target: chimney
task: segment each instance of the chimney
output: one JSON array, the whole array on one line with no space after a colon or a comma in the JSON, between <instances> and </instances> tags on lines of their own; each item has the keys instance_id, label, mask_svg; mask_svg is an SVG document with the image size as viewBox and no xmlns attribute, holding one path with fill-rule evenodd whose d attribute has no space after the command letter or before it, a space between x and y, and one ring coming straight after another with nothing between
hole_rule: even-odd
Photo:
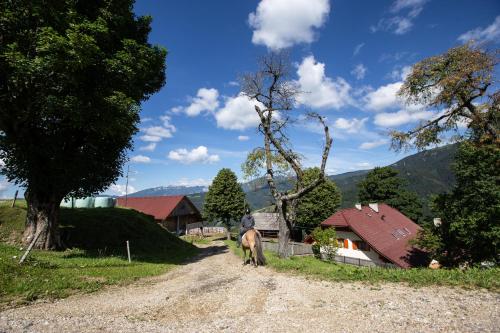
<instances>
[{"instance_id":1,"label":"chimney","mask_svg":"<svg viewBox=\"0 0 500 333\"><path fill-rule=\"evenodd\" d=\"M442 223L441 218L435 218L434 217L433 222L436 227L440 227Z\"/></svg>"},{"instance_id":2,"label":"chimney","mask_svg":"<svg viewBox=\"0 0 500 333\"><path fill-rule=\"evenodd\" d=\"M369 207L375 212L378 213L379 211L378 203L369 203Z\"/></svg>"},{"instance_id":3,"label":"chimney","mask_svg":"<svg viewBox=\"0 0 500 333\"><path fill-rule=\"evenodd\" d=\"M355 206L356 209L360 211L362 210L362 208L361 203L356 203Z\"/></svg>"}]
</instances>

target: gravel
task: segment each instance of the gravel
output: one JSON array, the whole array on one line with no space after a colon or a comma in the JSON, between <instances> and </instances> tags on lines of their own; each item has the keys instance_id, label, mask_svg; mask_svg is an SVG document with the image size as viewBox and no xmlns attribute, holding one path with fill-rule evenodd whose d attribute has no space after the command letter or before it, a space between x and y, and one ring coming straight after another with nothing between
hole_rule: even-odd
<instances>
[{"instance_id":1,"label":"gravel","mask_svg":"<svg viewBox=\"0 0 500 333\"><path fill-rule=\"evenodd\" d=\"M264 267L242 266L242 260L229 252L222 242L215 242L206 248L203 253L191 262L164 275L139 281L126 287L110 287L94 294L78 295L52 302L35 304L0 312L0 332L275 332L388 332L500 332L500 294L483 290L465 290L456 288L434 287L413 288L402 284L390 284L370 285L359 283L333 283L278 273Z\"/></svg>"}]
</instances>

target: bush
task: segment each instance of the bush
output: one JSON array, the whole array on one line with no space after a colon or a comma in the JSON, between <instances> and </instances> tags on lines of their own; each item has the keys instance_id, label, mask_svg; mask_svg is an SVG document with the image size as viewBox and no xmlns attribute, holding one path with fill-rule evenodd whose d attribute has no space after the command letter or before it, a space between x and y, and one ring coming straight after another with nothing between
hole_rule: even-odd
<instances>
[{"instance_id":1,"label":"bush","mask_svg":"<svg viewBox=\"0 0 500 333\"><path fill-rule=\"evenodd\" d=\"M315 242L313 246L313 251L316 257L321 256L320 250L323 249L328 259L333 259L334 256L337 250L337 237L336 232L334 228L329 228L323 229L320 227L318 227L313 230L311 235Z\"/></svg>"}]
</instances>

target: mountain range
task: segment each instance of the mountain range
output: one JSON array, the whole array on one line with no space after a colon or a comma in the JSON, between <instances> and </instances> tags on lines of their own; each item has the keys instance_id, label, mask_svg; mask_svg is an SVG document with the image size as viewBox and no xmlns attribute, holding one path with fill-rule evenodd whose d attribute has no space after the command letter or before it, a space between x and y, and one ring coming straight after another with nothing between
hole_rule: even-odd
<instances>
[{"instance_id":1,"label":"mountain range","mask_svg":"<svg viewBox=\"0 0 500 333\"><path fill-rule=\"evenodd\" d=\"M453 144L424 151L408 156L390 165L399 172L399 177L405 180L406 186L409 190L416 192L424 202L428 202L429 196L450 190L454 183L454 178L451 166L458 145ZM207 188L203 186L163 186L143 190L128 195L132 197L145 196L178 195L187 195L198 208L202 207ZM369 170L361 170L335 175L327 176L335 182L342 192L342 207L352 207L357 200L357 184L364 179ZM241 184L246 194L247 201L254 210L273 205L273 199L270 194L268 186L264 178L260 178ZM280 190L290 189L292 185L290 179L281 176L276 182Z\"/></svg>"}]
</instances>

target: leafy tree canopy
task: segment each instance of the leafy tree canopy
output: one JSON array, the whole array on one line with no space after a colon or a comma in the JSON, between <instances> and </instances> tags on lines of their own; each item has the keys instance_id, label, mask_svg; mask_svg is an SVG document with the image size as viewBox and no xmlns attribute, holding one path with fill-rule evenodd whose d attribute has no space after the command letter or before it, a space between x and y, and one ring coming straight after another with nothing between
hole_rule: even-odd
<instances>
[{"instance_id":1,"label":"leafy tree canopy","mask_svg":"<svg viewBox=\"0 0 500 333\"><path fill-rule=\"evenodd\" d=\"M475 264L485 260L498 262L498 252L500 248L500 172L500 149L492 145L478 147L470 143L464 142L459 149L454 167L456 178L456 184L451 192L440 195L434 200L433 209L436 216L441 218L442 222L441 226L428 225L420 235L417 243L430 251L432 255L446 265L457 265L461 263Z\"/></svg>"},{"instance_id":2,"label":"leafy tree canopy","mask_svg":"<svg viewBox=\"0 0 500 333\"><path fill-rule=\"evenodd\" d=\"M131 147L131 137L136 132L141 102L164 85L166 49L148 44L151 17L136 17L133 12L133 0L73 1L14 0L0 2L0 157L5 163L2 173L11 181L27 188L26 195L31 210L28 216L28 224L33 232L37 228L35 216L45 216L42 225L57 228L55 217L60 200L67 195L84 196L104 190L117 179L126 156L125 151ZM57 236L43 237L38 247L53 247Z\"/></svg>"},{"instance_id":3,"label":"leafy tree canopy","mask_svg":"<svg viewBox=\"0 0 500 333\"><path fill-rule=\"evenodd\" d=\"M398 171L389 167L377 167L368 173L365 179L358 184L359 191L358 195L359 201L363 204L373 203L374 202L385 203L397 209L412 220L416 222L422 217L422 204L417 194L409 191L405 189L405 184L404 180L398 177Z\"/></svg>"},{"instance_id":4,"label":"leafy tree canopy","mask_svg":"<svg viewBox=\"0 0 500 333\"><path fill-rule=\"evenodd\" d=\"M341 192L334 182L328 178L325 178L325 181L304 196L298 200L297 213L297 223L304 227L312 228L316 227L335 212L340 207L341 199ZM320 172L319 168L311 168L305 170L303 179L306 184L318 178Z\"/></svg>"},{"instance_id":5,"label":"leafy tree canopy","mask_svg":"<svg viewBox=\"0 0 500 333\"><path fill-rule=\"evenodd\" d=\"M210 186L205 198L203 209L203 217L210 222L221 221L226 225L229 231L231 221L239 221L243 215L246 206L245 199L245 194L241 187L237 182L237 178L233 171L227 168L224 168L220 170Z\"/></svg>"},{"instance_id":6,"label":"leafy tree canopy","mask_svg":"<svg viewBox=\"0 0 500 333\"><path fill-rule=\"evenodd\" d=\"M458 139L466 139L471 140L479 144L490 143L500 144L499 128L500 124L500 91L491 91L494 86L495 80L494 76L495 67L498 63L498 52L491 53L469 44L453 48L443 54L427 58L414 65L411 72L398 93L407 103L440 110L439 114L433 119L426 122L407 132L392 131L391 135L393 139L392 146L397 150L406 147L415 146L420 149L442 142L444 134L450 132L455 132ZM466 123L467 129L465 136L460 133L459 126Z\"/></svg>"}]
</instances>

